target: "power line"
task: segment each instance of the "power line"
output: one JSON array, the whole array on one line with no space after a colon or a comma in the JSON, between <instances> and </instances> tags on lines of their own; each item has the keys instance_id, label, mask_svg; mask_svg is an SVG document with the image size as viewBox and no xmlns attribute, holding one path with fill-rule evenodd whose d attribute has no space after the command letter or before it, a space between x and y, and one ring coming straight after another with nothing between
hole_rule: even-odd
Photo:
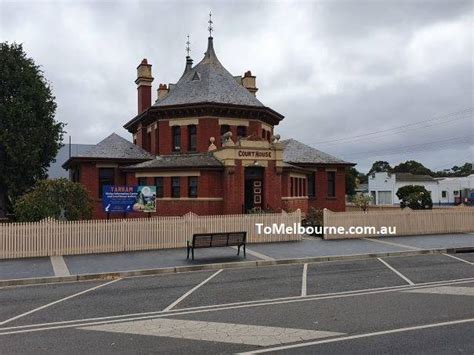
<instances>
[{"instance_id":1,"label":"power line","mask_svg":"<svg viewBox=\"0 0 474 355\"><path fill-rule=\"evenodd\" d=\"M370 137L371 140L383 138L388 136L392 136L396 134L402 133L417 129L433 127L437 125L456 122L454 123L459 123L461 119L462 120L467 118L471 118L470 116L466 116L464 117L460 117L450 120L442 122L437 122L436 124L426 125L418 127L410 128L406 128L397 132L394 132ZM324 144L324 146L329 146L339 144L350 144L359 142L365 139L367 139L367 137L359 137L347 142L336 142Z\"/></svg>"},{"instance_id":2,"label":"power line","mask_svg":"<svg viewBox=\"0 0 474 355\"><path fill-rule=\"evenodd\" d=\"M376 153L376 154L371 156L390 155L399 154L419 151L429 147L434 144L438 147L443 147L446 145L450 145L451 142L455 141L463 143L468 143L472 141L472 136L463 136L459 137L454 137L447 139L421 143L405 146L400 150L392 148L381 149L375 151L359 152L354 154L346 155L349 157L356 157Z\"/></svg>"},{"instance_id":3,"label":"power line","mask_svg":"<svg viewBox=\"0 0 474 355\"><path fill-rule=\"evenodd\" d=\"M345 137L337 139L318 142L313 144L322 144L333 143L342 141L347 140L353 140L353 139L366 137L377 134L382 133L388 132L396 130L405 129L406 132L406 128L428 123L436 121L440 121L444 120L453 116L464 115L462 114L472 113L474 108L470 107L472 108L468 108L458 111L449 113L445 115L430 119L412 123L390 128L382 130L375 131L353 136ZM468 116L464 117L460 117L449 120L442 122L436 124L442 124L450 122L461 119L467 118ZM420 127L416 127L412 129L424 128L425 126ZM391 134L396 134L401 132L395 132Z\"/></svg>"}]
</instances>

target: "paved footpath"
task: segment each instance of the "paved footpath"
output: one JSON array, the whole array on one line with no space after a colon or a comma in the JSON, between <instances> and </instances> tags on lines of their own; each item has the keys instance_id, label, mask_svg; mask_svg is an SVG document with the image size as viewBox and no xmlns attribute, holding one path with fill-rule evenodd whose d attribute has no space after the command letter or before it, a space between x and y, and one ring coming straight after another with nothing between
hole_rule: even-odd
<instances>
[{"instance_id":1,"label":"paved footpath","mask_svg":"<svg viewBox=\"0 0 474 355\"><path fill-rule=\"evenodd\" d=\"M201 249L196 251L196 261L186 261L186 251L182 249L175 249L133 252L68 256L61 256L8 260L0 260L0 280L76 275L138 270L163 268L220 263L264 260L293 259L311 257L382 253L450 248L457 248L474 247L474 234L456 234L452 235L440 235L354 239L350 240L323 240L319 238L309 237L302 241L296 242L256 244L249 244L247 250L247 259L237 256L235 250L228 248Z\"/></svg>"},{"instance_id":2,"label":"paved footpath","mask_svg":"<svg viewBox=\"0 0 474 355\"><path fill-rule=\"evenodd\" d=\"M323 354L331 353L380 354L418 353L433 354L474 353L474 253L433 254L321 262L251 268L235 268L105 280L8 287L0 288L0 354L85 353L97 354L128 353L164 353L168 354L195 353L300 353ZM386 247L383 243L369 242L377 246ZM412 246L420 242L413 240Z\"/></svg>"}]
</instances>

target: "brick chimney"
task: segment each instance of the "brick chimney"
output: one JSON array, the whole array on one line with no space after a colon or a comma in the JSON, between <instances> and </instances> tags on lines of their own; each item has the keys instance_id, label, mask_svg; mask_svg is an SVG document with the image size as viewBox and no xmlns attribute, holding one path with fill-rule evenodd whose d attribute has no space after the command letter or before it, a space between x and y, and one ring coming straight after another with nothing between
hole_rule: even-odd
<instances>
[{"instance_id":1,"label":"brick chimney","mask_svg":"<svg viewBox=\"0 0 474 355\"><path fill-rule=\"evenodd\" d=\"M148 63L146 58L142 60L142 61L137 68L137 78L134 82L137 84L138 104L138 114L143 112L151 106L152 94L152 83L154 79L152 76L152 72L151 69L152 65Z\"/></svg>"},{"instance_id":2,"label":"brick chimney","mask_svg":"<svg viewBox=\"0 0 474 355\"><path fill-rule=\"evenodd\" d=\"M159 87L157 91L158 100L160 100L162 99L168 94L169 90L166 84L159 84Z\"/></svg>"},{"instance_id":3,"label":"brick chimney","mask_svg":"<svg viewBox=\"0 0 474 355\"><path fill-rule=\"evenodd\" d=\"M244 73L244 75L241 80L242 81L242 85L251 93L255 96L256 96L256 92L258 91L258 88L256 88L256 76L252 76L251 71L248 71Z\"/></svg>"}]
</instances>

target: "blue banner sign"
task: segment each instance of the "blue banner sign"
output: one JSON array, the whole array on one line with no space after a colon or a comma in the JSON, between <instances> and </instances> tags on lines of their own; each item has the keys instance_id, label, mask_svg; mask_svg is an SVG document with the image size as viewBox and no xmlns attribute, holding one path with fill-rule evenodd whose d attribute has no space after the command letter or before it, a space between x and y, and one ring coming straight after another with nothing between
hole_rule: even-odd
<instances>
[{"instance_id":1,"label":"blue banner sign","mask_svg":"<svg viewBox=\"0 0 474 355\"><path fill-rule=\"evenodd\" d=\"M156 186L117 186L107 185L103 187L102 202L104 212L109 213L145 212L156 212Z\"/></svg>"}]
</instances>

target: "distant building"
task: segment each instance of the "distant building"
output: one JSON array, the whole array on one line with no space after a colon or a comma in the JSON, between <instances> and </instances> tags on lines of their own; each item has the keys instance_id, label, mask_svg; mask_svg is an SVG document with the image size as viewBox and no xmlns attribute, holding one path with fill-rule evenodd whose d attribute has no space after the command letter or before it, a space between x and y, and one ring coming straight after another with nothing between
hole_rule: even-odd
<instances>
[{"instance_id":1,"label":"distant building","mask_svg":"<svg viewBox=\"0 0 474 355\"><path fill-rule=\"evenodd\" d=\"M471 194L474 189L474 173L467 177L436 178L426 175L416 175L409 173L390 173L383 172L370 174L368 179L369 185L368 189L373 199L373 203L379 205L398 205L400 202L396 194L399 188L408 185L418 185L423 186L430 192L433 203L440 205L450 205L462 203L465 198L472 199Z\"/></svg>"}]
</instances>

